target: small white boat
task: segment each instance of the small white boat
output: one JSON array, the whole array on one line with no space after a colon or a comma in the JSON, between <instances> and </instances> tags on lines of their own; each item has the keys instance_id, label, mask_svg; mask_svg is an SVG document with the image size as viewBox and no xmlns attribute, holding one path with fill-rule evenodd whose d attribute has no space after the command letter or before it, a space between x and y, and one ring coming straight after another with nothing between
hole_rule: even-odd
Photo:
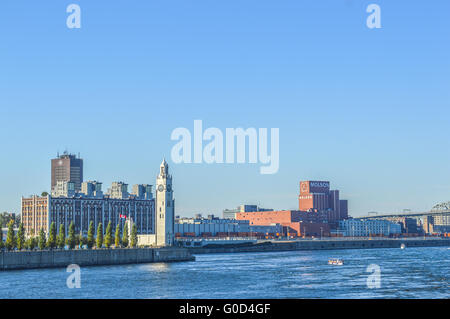
<instances>
[{"instance_id":1,"label":"small white boat","mask_svg":"<svg viewBox=\"0 0 450 319\"><path fill-rule=\"evenodd\" d=\"M341 259L337 258L332 258L328 260L328 264L331 265L343 265L344 263L345 262Z\"/></svg>"},{"instance_id":2,"label":"small white boat","mask_svg":"<svg viewBox=\"0 0 450 319\"><path fill-rule=\"evenodd\" d=\"M401 249L405 249L406 247L406 245L402 243L400 247Z\"/></svg>"}]
</instances>

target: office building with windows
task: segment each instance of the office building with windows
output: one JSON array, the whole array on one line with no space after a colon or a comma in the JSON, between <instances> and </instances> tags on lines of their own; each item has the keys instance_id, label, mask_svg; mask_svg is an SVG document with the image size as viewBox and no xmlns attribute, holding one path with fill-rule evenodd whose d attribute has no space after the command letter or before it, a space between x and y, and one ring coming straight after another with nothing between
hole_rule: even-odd
<instances>
[{"instance_id":1,"label":"office building with windows","mask_svg":"<svg viewBox=\"0 0 450 319\"><path fill-rule=\"evenodd\" d=\"M57 154L57 158L51 159L51 191L53 192L54 187L56 187L58 181L67 182L73 182L75 187L75 191L81 191L81 185L83 182L83 160L75 155L65 152L61 155Z\"/></svg>"}]
</instances>

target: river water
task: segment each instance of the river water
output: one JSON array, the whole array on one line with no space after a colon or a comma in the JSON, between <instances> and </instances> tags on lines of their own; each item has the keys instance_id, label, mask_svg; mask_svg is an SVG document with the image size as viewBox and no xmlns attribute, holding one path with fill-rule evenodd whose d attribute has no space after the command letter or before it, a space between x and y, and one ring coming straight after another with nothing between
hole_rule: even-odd
<instances>
[{"instance_id":1,"label":"river water","mask_svg":"<svg viewBox=\"0 0 450 319\"><path fill-rule=\"evenodd\" d=\"M68 288L66 281L70 274L65 268L9 271L0 272L0 298L449 298L450 249L446 247L429 248L379 249L333 250L219 254L197 255L194 262L144 264L114 266L82 267L80 278L81 288ZM380 270L380 288L369 288L367 284L368 275L377 276L366 271L370 264L378 265ZM328 258L344 258L345 264L341 266L327 265Z\"/></svg>"}]
</instances>

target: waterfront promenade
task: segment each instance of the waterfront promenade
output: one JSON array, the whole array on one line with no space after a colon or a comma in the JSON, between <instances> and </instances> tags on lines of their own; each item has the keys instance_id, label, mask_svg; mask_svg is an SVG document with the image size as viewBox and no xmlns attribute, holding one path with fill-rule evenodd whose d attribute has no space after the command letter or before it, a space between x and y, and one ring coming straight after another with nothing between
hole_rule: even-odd
<instances>
[{"instance_id":1,"label":"waterfront promenade","mask_svg":"<svg viewBox=\"0 0 450 319\"><path fill-rule=\"evenodd\" d=\"M241 243L237 244L229 243L224 245L220 244L220 240L217 240L217 243L213 243L200 247L191 247L187 249L193 254L224 253L257 252L283 251L306 250L325 250L348 249L394 248L399 248L403 245L405 248L424 247L435 247L450 246L450 238L429 238L419 237L417 238L400 238L396 239L388 238L339 238L307 239L277 240L260 240L255 242Z\"/></svg>"},{"instance_id":2,"label":"waterfront promenade","mask_svg":"<svg viewBox=\"0 0 450 319\"><path fill-rule=\"evenodd\" d=\"M167 247L162 248L138 248L116 249L86 249L64 250L20 251L2 251L0 254L0 270L30 269L41 268L47 268L66 267L71 264L76 264L79 266L93 266L112 265L167 262L190 261L195 260L188 250L183 248Z\"/></svg>"}]
</instances>

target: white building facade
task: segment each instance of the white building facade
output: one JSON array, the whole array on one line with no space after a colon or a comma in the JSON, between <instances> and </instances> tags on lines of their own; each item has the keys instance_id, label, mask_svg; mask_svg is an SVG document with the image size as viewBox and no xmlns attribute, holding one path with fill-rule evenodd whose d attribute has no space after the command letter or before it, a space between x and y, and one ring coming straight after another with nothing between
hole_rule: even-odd
<instances>
[{"instance_id":1,"label":"white building facade","mask_svg":"<svg viewBox=\"0 0 450 319\"><path fill-rule=\"evenodd\" d=\"M211 236L214 237L224 233L230 236L241 233L245 233L248 235L255 234L274 234L282 232L282 227L280 224L266 225L250 225L248 220L225 219L215 218L209 219L203 218L199 219L195 218L181 218L175 224L175 234L180 237L193 237L191 236L199 237L203 236L207 237Z\"/></svg>"},{"instance_id":2,"label":"white building facade","mask_svg":"<svg viewBox=\"0 0 450 319\"><path fill-rule=\"evenodd\" d=\"M342 234L346 237L357 237L380 236L388 236L392 235L401 234L401 224L392 222L385 220L370 220L350 219L339 221L339 227Z\"/></svg>"},{"instance_id":3,"label":"white building facade","mask_svg":"<svg viewBox=\"0 0 450 319\"><path fill-rule=\"evenodd\" d=\"M164 158L160 166L160 171L156 181L156 194L155 198L156 202L156 210L155 214L156 220L156 246L171 246L174 242L174 227L175 207L174 209L175 202L173 198L172 177L169 173L168 165Z\"/></svg>"}]
</instances>

